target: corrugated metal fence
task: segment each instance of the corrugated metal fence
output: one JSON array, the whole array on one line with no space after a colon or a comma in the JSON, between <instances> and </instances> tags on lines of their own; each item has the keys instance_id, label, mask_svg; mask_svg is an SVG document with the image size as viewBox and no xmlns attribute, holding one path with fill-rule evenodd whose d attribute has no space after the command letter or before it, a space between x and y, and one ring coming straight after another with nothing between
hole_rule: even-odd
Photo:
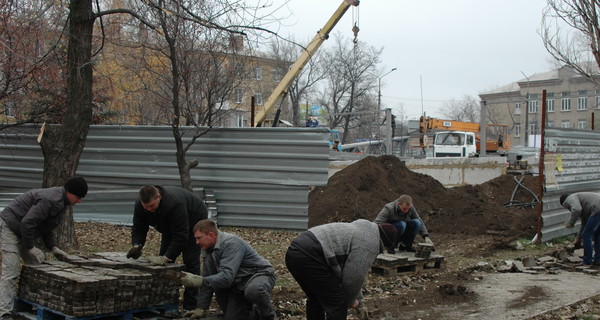
<instances>
[{"instance_id":1,"label":"corrugated metal fence","mask_svg":"<svg viewBox=\"0 0 600 320\"><path fill-rule=\"evenodd\" d=\"M197 160L200 164L191 171L194 187L210 189L214 191L218 209L218 221L220 225L277 228L300 230L306 229L308 224L308 194L311 186L325 185L328 179L329 155L328 147L329 131L321 128L215 128L199 138L187 153L187 160ZM82 203L74 207L75 219L130 224L134 202L139 188L145 184L180 185L175 156L175 145L171 127L108 126L91 126L86 144L77 173L87 179L90 186L90 193ZM3 132L0 145L0 189L3 193L0 202L0 206L25 190L40 187L43 168L43 159L41 149L36 141L38 129L33 127L24 127L11 130L10 134ZM184 135L184 141L189 141L194 128L184 128L189 131Z\"/></svg>"},{"instance_id":2,"label":"corrugated metal fence","mask_svg":"<svg viewBox=\"0 0 600 320\"><path fill-rule=\"evenodd\" d=\"M308 194L311 186L326 185L328 176L329 154L327 145L329 134L325 128L242 128L224 129L218 128L201 137L188 152L188 160L197 159L200 165L191 171L195 189L199 192L204 188L214 190L218 212L218 221L220 225L277 228L299 230L306 229L308 221ZM77 174L85 176L90 184L90 194L74 210L76 219L130 224L133 203L141 186L148 184L179 185L179 177L175 157L174 139L169 127L106 126L92 126ZM584 191L600 192L600 132L572 129L550 128L545 131L545 153L546 178L542 217L542 242L573 233L578 229L564 229L563 224L569 213L557 203L560 194ZM14 128L9 136L4 131L0 143L0 207L25 190L40 187L43 167L43 159L40 147L36 143L37 127Z\"/></svg>"},{"instance_id":3,"label":"corrugated metal fence","mask_svg":"<svg viewBox=\"0 0 600 320\"><path fill-rule=\"evenodd\" d=\"M564 228L563 223L568 220L569 212L560 206L559 199L561 194L586 191L595 192L600 192L600 131L594 131L573 129L551 128L545 130L545 153L546 178L542 218L543 223L541 240L545 242L554 238L576 233L579 227L579 222L573 230Z\"/></svg>"}]
</instances>

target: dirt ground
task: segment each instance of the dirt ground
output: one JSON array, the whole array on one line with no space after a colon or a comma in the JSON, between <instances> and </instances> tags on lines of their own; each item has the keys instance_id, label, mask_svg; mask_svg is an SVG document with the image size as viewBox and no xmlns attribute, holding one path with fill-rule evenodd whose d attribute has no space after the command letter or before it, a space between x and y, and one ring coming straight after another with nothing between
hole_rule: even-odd
<instances>
[{"instance_id":1,"label":"dirt ground","mask_svg":"<svg viewBox=\"0 0 600 320\"><path fill-rule=\"evenodd\" d=\"M398 320L403 319L454 319L465 317L476 319L526 319L539 320L562 319L600 319L600 281L597 275L584 273L571 267L535 272L498 272L509 261L518 261L526 257L555 257L565 250L570 240L534 246L528 243L537 232L537 208L505 208L504 204L510 200L516 184L512 175L502 176L480 185L447 189L431 177L410 171L396 157L382 156L366 158L334 174L326 186L314 188L309 195L309 226L338 221L350 221L360 218L373 220L382 207L402 194L411 194L417 210L424 221L436 246L436 253L445 257L443 267L425 272L412 272L388 276L370 273L364 288L365 301L372 319ZM251 228L222 227L225 231L237 234L246 240L274 265L278 278L272 297L279 319L305 320L305 296L287 270L284 261L285 250L297 232ZM99 223L76 223L79 250L75 252L83 255L101 251L126 251L129 247L130 227ZM160 236L151 230L144 254L156 254ZM525 203L531 203L532 195L521 187L513 199ZM537 181L531 176L525 176L524 185L531 190L537 190ZM210 311L218 312L214 303ZM348 319L358 319L352 313Z\"/></svg>"}]
</instances>

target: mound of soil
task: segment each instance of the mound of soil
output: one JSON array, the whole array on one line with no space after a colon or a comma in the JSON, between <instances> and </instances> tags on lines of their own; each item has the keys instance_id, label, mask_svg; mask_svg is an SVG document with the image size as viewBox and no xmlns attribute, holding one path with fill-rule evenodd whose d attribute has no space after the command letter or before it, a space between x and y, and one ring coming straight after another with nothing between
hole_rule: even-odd
<instances>
[{"instance_id":1,"label":"mound of soil","mask_svg":"<svg viewBox=\"0 0 600 320\"><path fill-rule=\"evenodd\" d=\"M349 166L330 177L327 185L313 189L309 195L309 226L342 221L348 222L357 219L373 220L385 204L393 201L403 194L412 196L413 203L434 239L443 234L452 235L480 235L485 234L494 235L509 240L534 237L537 229L537 208L507 208L503 206L510 200L517 184L512 175L504 175L480 185L459 187L447 189L439 182L430 176L410 171L396 156L371 156L363 159ZM513 199L525 203L533 202L534 196L520 186ZM525 176L521 184L533 192L537 190L537 180L532 176Z\"/></svg>"}]
</instances>

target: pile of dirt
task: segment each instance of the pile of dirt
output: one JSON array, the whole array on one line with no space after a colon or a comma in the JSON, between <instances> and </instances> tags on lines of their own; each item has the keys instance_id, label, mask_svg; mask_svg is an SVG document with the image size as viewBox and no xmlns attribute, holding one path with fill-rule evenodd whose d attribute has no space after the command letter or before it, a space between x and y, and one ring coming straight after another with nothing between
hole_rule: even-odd
<instances>
[{"instance_id":1,"label":"pile of dirt","mask_svg":"<svg viewBox=\"0 0 600 320\"><path fill-rule=\"evenodd\" d=\"M447 189L439 182L430 176L410 171L396 156L371 156L363 159L349 166L330 177L327 185L313 189L309 195L309 227L326 223L342 221L347 222L357 219L373 220L385 204L393 201L403 194L410 195L416 208L431 234L466 235L480 235L485 234L494 235L510 240L526 237L532 238L537 229L537 208L505 208L504 204L509 202L517 184L512 175L504 175L480 185L451 188ZM533 201L533 195L521 186L513 199L526 203ZM525 176L521 184L535 192L537 180L532 176Z\"/></svg>"}]
</instances>

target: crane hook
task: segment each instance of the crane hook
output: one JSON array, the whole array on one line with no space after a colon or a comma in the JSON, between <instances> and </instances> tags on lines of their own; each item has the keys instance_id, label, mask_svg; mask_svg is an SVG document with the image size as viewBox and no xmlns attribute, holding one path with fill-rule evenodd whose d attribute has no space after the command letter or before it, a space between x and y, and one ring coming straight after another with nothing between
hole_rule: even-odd
<instances>
[{"instance_id":1,"label":"crane hook","mask_svg":"<svg viewBox=\"0 0 600 320\"><path fill-rule=\"evenodd\" d=\"M357 39L358 33L360 30L357 24L355 24L352 29L352 30L354 34L353 44L354 43L355 45L358 41Z\"/></svg>"}]
</instances>

